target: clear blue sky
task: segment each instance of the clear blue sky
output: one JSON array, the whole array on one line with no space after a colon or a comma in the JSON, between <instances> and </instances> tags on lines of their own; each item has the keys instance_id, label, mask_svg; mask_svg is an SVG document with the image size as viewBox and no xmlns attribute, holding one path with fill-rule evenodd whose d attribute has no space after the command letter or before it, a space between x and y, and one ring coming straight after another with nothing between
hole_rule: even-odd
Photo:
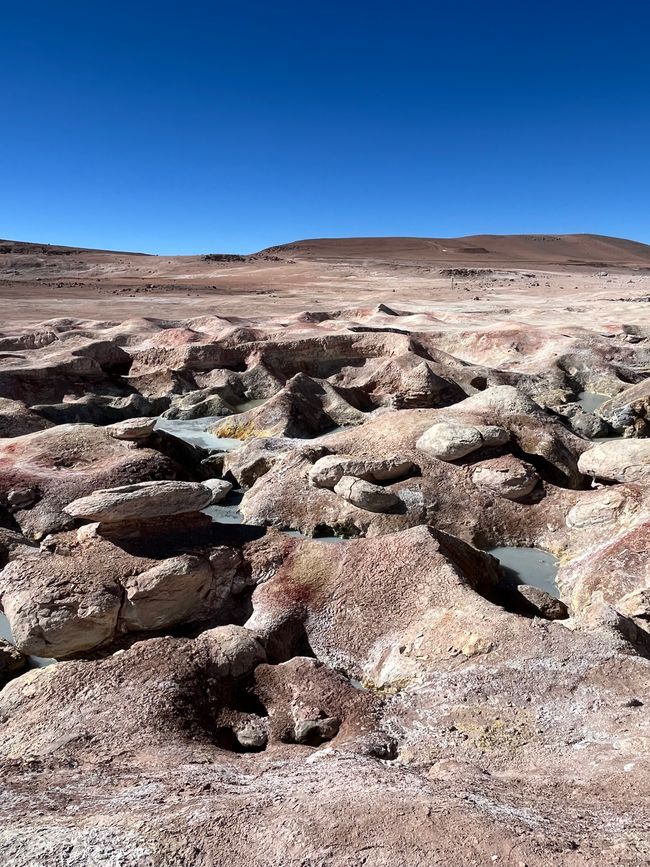
<instances>
[{"instance_id":1,"label":"clear blue sky","mask_svg":"<svg viewBox=\"0 0 650 867\"><path fill-rule=\"evenodd\" d=\"M1 14L0 237L158 252L250 251L303 237L366 235L451 236L476 233L584 231L650 240L650 13L647 2L532 2L412 2L405 0L174 2L79 0L4 2Z\"/></svg>"}]
</instances>

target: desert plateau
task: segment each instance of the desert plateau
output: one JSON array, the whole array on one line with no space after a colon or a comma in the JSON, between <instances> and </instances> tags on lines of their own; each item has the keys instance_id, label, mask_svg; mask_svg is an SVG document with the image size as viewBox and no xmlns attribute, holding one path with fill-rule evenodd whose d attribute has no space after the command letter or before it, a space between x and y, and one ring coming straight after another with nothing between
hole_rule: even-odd
<instances>
[{"instance_id":1,"label":"desert plateau","mask_svg":"<svg viewBox=\"0 0 650 867\"><path fill-rule=\"evenodd\" d=\"M0 241L0 863L14 867L404 867L643 865L650 859L650 246L617 238L577 235L481 235L459 238L340 238L297 241L248 255L161 256Z\"/></svg>"}]
</instances>

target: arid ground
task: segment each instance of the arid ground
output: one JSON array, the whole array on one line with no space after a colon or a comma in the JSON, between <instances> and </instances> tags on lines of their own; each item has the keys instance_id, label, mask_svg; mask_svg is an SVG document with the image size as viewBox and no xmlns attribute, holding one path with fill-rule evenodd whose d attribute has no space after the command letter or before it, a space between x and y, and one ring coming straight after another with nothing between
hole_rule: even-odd
<instances>
[{"instance_id":1,"label":"arid ground","mask_svg":"<svg viewBox=\"0 0 650 867\"><path fill-rule=\"evenodd\" d=\"M406 867L644 865L650 856L650 245L591 235L483 236L454 239L365 238L300 241L248 255L154 256L0 241L0 798L0 863L9 867Z\"/></svg>"}]
</instances>

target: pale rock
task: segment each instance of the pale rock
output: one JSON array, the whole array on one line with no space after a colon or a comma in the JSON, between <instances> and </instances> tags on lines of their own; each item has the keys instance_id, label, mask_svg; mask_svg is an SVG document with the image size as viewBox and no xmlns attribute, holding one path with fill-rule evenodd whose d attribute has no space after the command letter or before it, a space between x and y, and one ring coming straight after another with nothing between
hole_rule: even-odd
<instances>
[{"instance_id":1,"label":"pale rock","mask_svg":"<svg viewBox=\"0 0 650 867\"><path fill-rule=\"evenodd\" d=\"M310 484L315 487L320 487L333 489L343 476L353 476L366 481L373 482L392 480L406 475L413 467L413 463L409 460L394 456L376 459L364 458L359 458L347 455L327 455L318 459L311 468L308 476Z\"/></svg>"},{"instance_id":2,"label":"pale rock","mask_svg":"<svg viewBox=\"0 0 650 867\"><path fill-rule=\"evenodd\" d=\"M608 481L631 482L642 482L650 477L650 439L621 439L601 443L586 451L581 454L578 461L578 469L584 474Z\"/></svg>"},{"instance_id":3,"label":"pale rock","mask_svg":"<svg viewBox=\"0 0 650 867\"><path fill-rule=\"evenodd\" d=\"M266 660L266 655L262 641L257 633L242 626L226 625L203 631L196 640L200 645L205 646L211 659L211 676L218 678L230 678L235 679L243 677L252 672L256 666Z\"/></svg>"},{"instance_id":4,"label":"pale rock","mask_svg":"<svg viewBox=\"0 0 650 867\"><path fill-rule=\"evenodd\" d=\"M426 430L416 443L416 447L428 455L444 461L451 461L459 459L483 447L493 447L503 445L509 441L510 433L503 428L491 425L476 425L459 422L438 422Z\"/></svg>"},{"instance_id":5,"label":"pale rock","mask_svg":"<svg viewBox=\"0 0 650 867\"><path fill-rule=\"evenodd\" d=\"M610 488L605 488L591 494L586 495L584 499L574 505L567 514L566 523L569 528L584 528L615 523L625 505L626 499L622 494Z\"/></svg>"},{"instance_id":6,"label":"pale rock","mask_svg":"<svg viewBox=\"0 0 650 867\"><path fill-rule=\"evenodd\" d=\"M212 582L212 570L207 560L189 555L183 555L165 560L150 569L129 578L125 582L126 597L120 615L120 625L130 631L158 629L188 620L201 613L203 599L209 592Z\"/></svg>"},{"instance_id":7,"label":"pale rock","mask_svg":"<svg viewBox=\"0 0 650 867\"><path fill-rule=\"evenodd\" d=\"M69 503L63 511L76 518L107 523L138 520L202 510L212 502L213 491L199 483L178 481L149 481L98 491Z\"/></svg>"},{"instance_id":8,"label":"pale rock","mask_svg":"<svg viewBox=\"0 0 650 867\"><path fill-rule=\"evenodd\" d=\"M216 504L222 501L229 493L234 486L226 480L220 479L209 479L200 483L212 492L212 499L210 505Z\"/></svg>"},{"instance_id":9,"label":"pale rock","mask_svg":"<svg viewBox=\"0 0 650 867\"><path fill-rule=\"evenodd\" d=\"M373 512L386 512L396 506L399 501L399 497L391 491L353 476L343 476L334 487L334 492L358 508Z\"/></svg>"},{"instance_id":10,"label":"pale rock","mask_svg":"<svg viewBox=\"0 0 650 867\"><path fill-rule=\"evenodd\" d=\"M124 420L106 426L107 433L112 437L119 440L136 441L148 438L153 433L156 422L156 418L143 417Z\"/></svg>"},{"instance_id":11,"label":"pale rock","mask_svg":"<svg viewBox=\"0 0 650 867\"><path fill-rule=\"evenodd\" d=\"M625 595L618 601L616 606L620 613L628 617L636 617L646 619L650 619L650 587L640 588Z\"/></svg>"}]
</instances>

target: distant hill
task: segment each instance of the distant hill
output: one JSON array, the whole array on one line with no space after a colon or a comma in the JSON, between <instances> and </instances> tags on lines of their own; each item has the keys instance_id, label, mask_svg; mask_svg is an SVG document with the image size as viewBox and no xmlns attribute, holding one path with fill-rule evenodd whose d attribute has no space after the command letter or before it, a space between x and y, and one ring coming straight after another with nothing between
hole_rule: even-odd
<instances>
[{"instance_id":1,"label":"distant hill","mask_svg":"<svg viewBox=\"0 0 650 867\"><path fill-rule=\"evenodd\" d=\"M78 254L106 254L133 255L143 256L148 254L141 253L89 248L54 245L32 242L28 242L0 239L0 254L52 256L56 256Z\"/></svg>"},{"instance_id":2,"label":"distant hill","mask_svg":"<svg viewBox=\"0 0 650 867\"><path fill-rule=\"evenodd\" d=\"M583 265L597 267L617 266L650 267L650 245L624 239L588 234L553 235L548 233L527 235L476 235L457 238L427 238L377 237L308 239L268 248L263 253L308 260L371 260L402 263L439 265L453 263L471 264L475 266L506 265Z\"/></svg>"}]
</instances>

